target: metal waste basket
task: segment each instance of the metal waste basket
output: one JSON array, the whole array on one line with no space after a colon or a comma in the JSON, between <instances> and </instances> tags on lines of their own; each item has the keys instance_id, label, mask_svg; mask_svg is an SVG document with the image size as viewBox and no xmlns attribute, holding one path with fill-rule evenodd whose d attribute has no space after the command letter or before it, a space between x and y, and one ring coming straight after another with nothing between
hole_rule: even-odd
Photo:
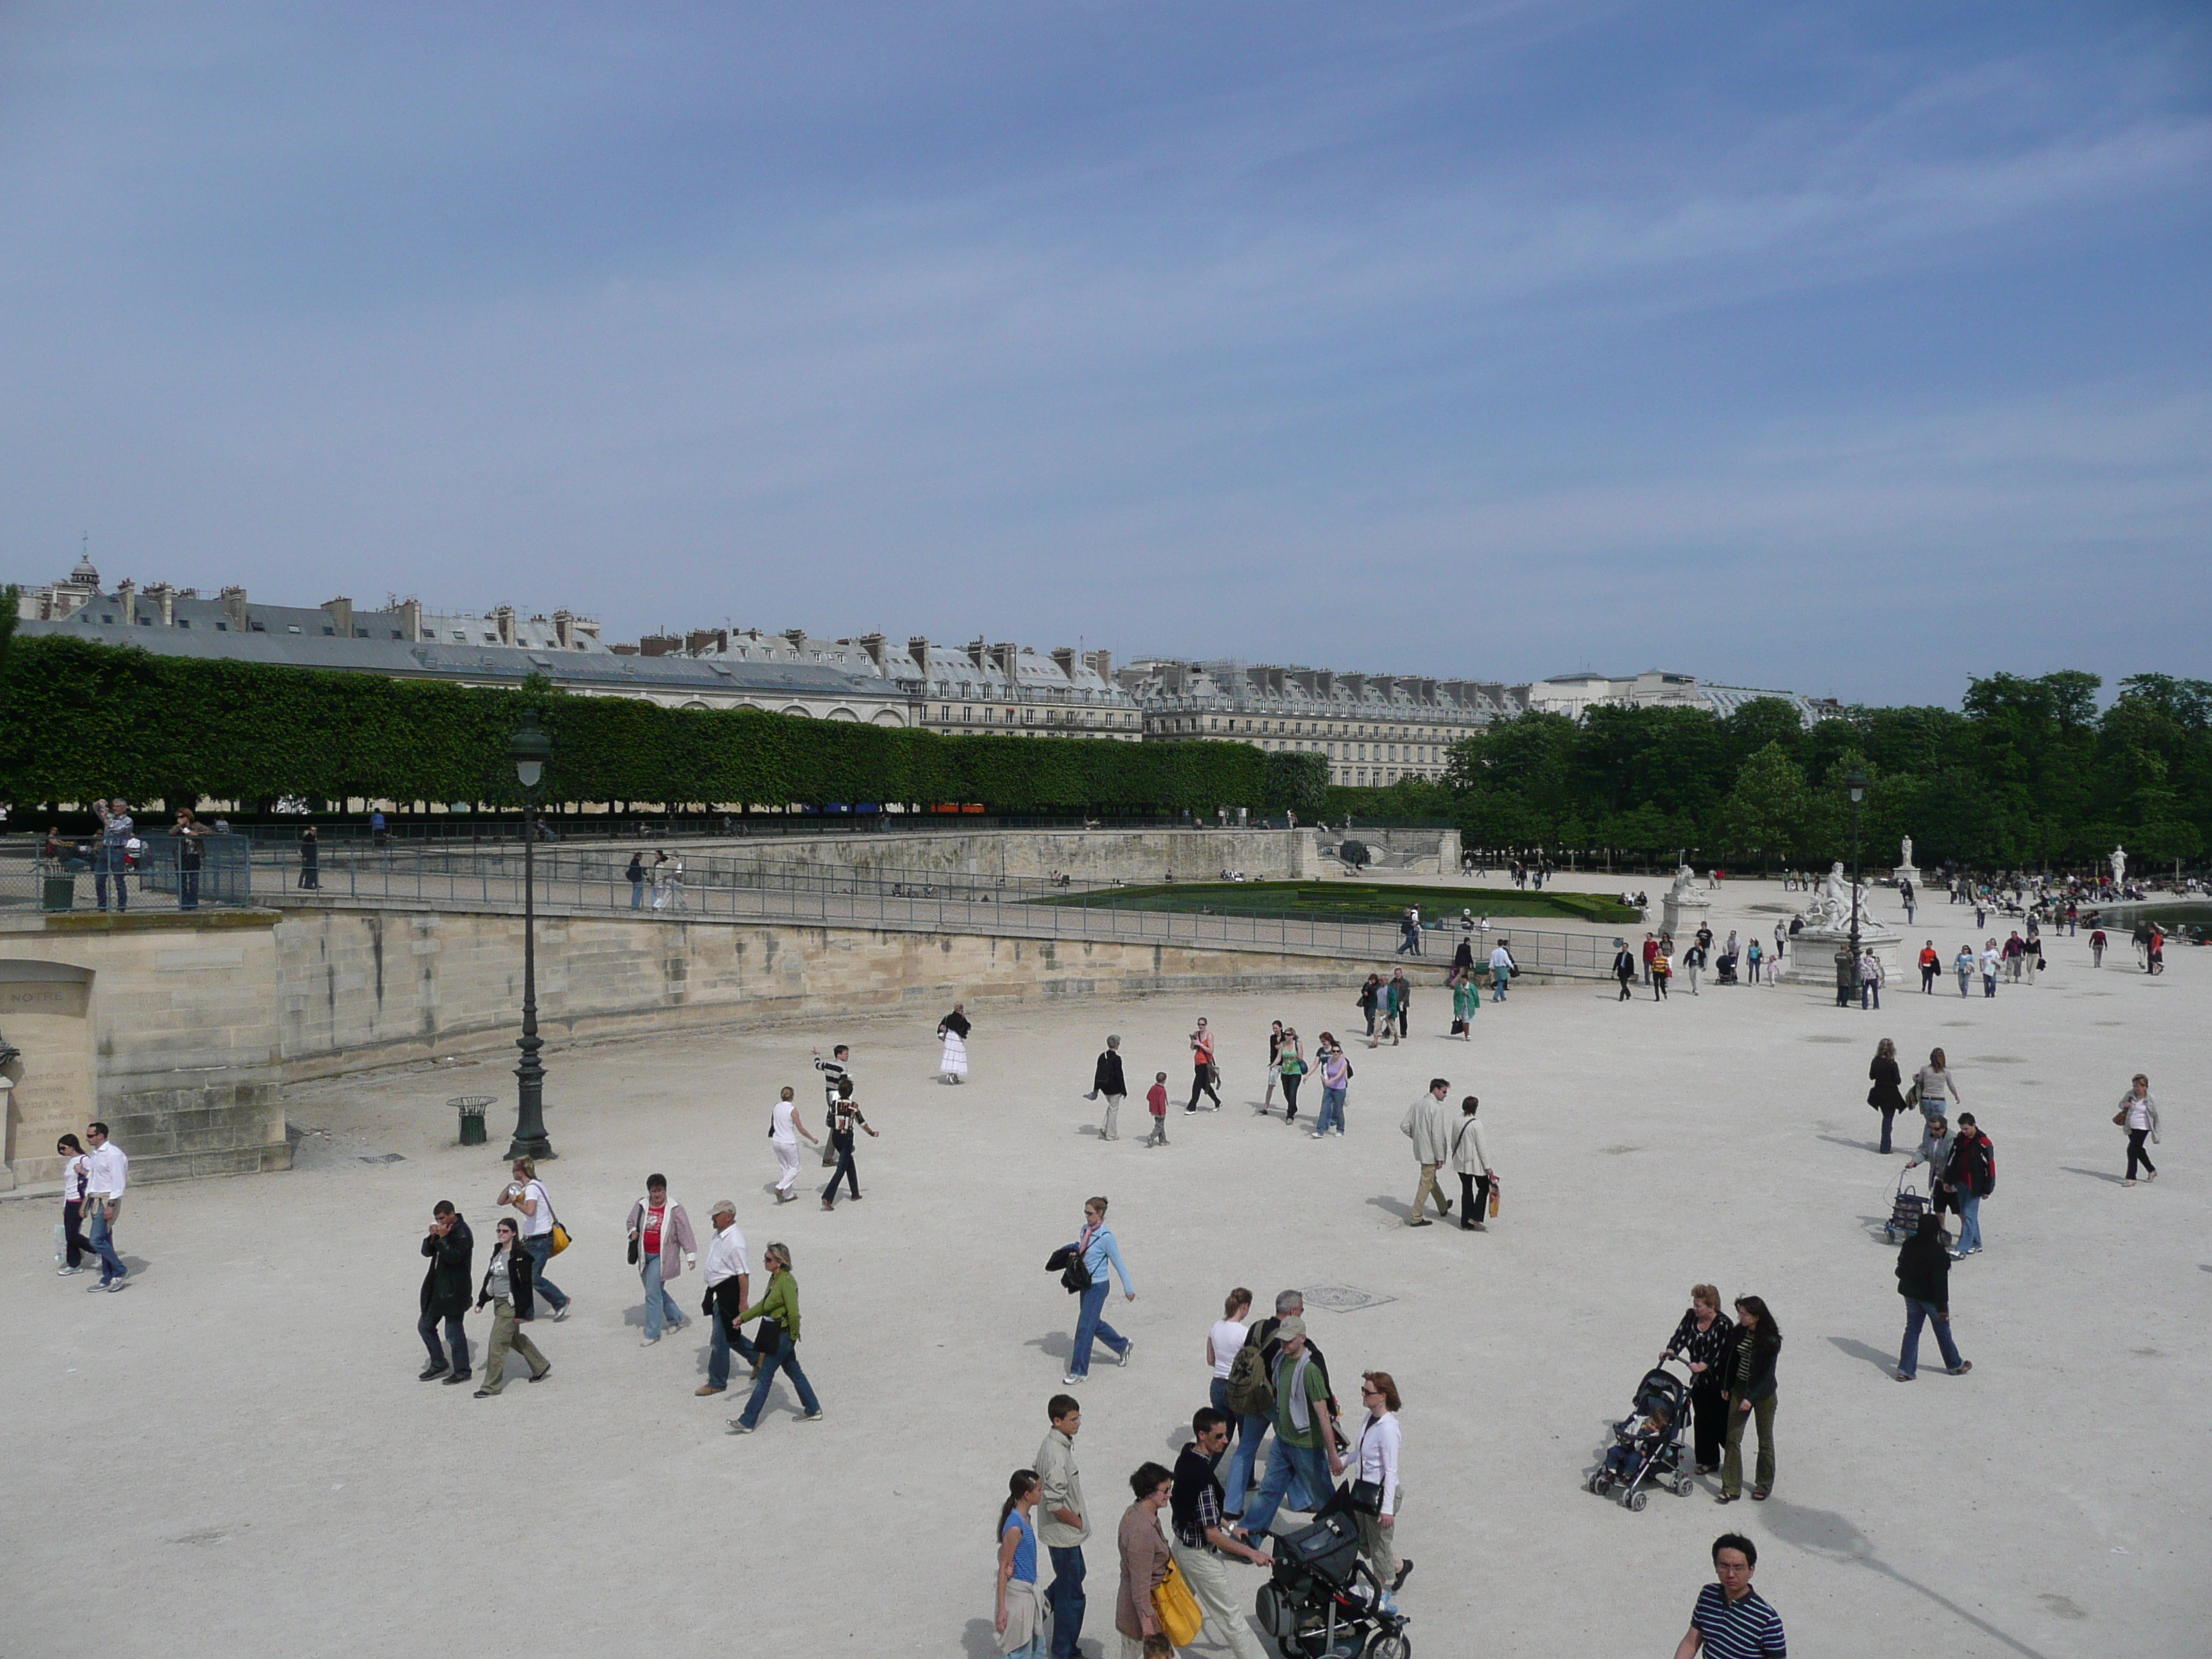
<instances>
[{"instance_id":1,"label":"metal waste basket","mask_svg":"<svg viewBox=\"0 0 2212 1659\"><path fill-rule=\"evenodd\" d=\"M41 908L46 911L66 911L74 908L75 876L68 873L48 873L42 878Z\"/></svg>"},{"instance_id":2,"label":"metal waste basket","mask_svg":"<svg viewBox=\"0 0 2212 1659\"><path fill-rule=\"evenodd\" d=\"M485 1116L487 1109L493 1103L494 1097L471 1096L453 1098L448 1103L458 1110L459 1116L459 1143L464 1146L483 1146L487 1142Z\"/></svg>"}]
</instances>

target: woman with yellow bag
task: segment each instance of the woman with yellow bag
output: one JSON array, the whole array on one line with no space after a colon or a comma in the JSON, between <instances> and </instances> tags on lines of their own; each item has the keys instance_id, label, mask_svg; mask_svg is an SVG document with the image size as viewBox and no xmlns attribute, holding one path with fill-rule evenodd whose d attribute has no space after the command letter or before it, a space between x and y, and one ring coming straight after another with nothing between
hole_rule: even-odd
<instances>
[{"instance_id":1,"label":"woman with yellow bag","mask_svg":"<svg viewBox=\"0 0 2212 1659\"><path fill-rule=\"evenodd\" d=\"M1159 1592L1175 1573L1173 1560L1158 1518L1170 1500L1173 1481L1171 1472L1154 1462L1146 1462L1130 1477L1135 1500L1122 1516L1118 1531L1121 1571L1115 1626L1122 1638L1121 1659L1143 1659L1158 1646L1146 1638L1165 1638L1170 1649L1194 1638L1200 1623L1195 1603L1176 1574L1174 1578L1188 1608L1179 1621L1187 1626L1179 1641L1163 1614ZM1167 1600L1168 1611L1182 1612L1172 1594Z\"/></svg>"}]
</instances>

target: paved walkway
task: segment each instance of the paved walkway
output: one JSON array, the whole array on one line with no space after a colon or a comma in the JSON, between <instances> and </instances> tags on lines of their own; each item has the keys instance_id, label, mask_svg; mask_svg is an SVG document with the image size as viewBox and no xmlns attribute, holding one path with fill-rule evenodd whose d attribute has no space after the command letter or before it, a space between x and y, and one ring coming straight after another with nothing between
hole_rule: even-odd
<instances>
[{"instance_id":1,"label":"paved walkway","mask_svg":"<svg viewBox=\"0 0 2212 1659\"><path fill-rule=\"evenodd\" d=\"M136 1282L108 1297L51 1273L52 1205L0 1202L0 1440L19 1501L0 1507L7 1651L61 1659L174 1650L252 1656L510 1650L556 1659L643 1647L752 1653L987 1656L991 1522L1008 1471L1032 1458L1066 1356L1073 1304L1041 1268L1091 1193L1104 1193L1142 1295L1113 1316L1139 1343L1133 1364L1094 1373L1079 1446L1098 1524L1085 1650L1112 1655L1113 1529L1136 1462L1167 1457L1205 1390L1202 1340L1229 1285L1338 1287L1314 1328L1343 1380L1389 1368L1405 1392L1407 1601L1419 1654L1623 1655L1671 1651L1723 1522L1760 1540L1759 1582L1804 1655L2183 1656L2202 1652L2212 1336L2201 1073L2212 953L2178 949L2158 981L2061 940L2045 984L1984 999L1895 994L1881 1016L1833 1010L1817 989L1743 989L1620 1006L1598 985L1534 988L1481 1012L1472 1046L1444 1041L1443 999L1416 1004L1414 1042L1356 1056L1348 1137L1323 1146L1255 1113L1266 1019L1349 1029L1352 993L1027 1009L979 1020L970 1086L937 1085L928 1019L605 1044L551 1055L552 1193L578 1243L555 1267L577 1311L537 1334L555 1375L488 1401L416 1380L416 1244L432 1200L450 1195L489 1238L499 1150L457 1148L448 1096L513 1091L497 1063L349 1079L299 1093L300 1167L290 1174L144 1190L119 1230ZM1639 1516L1580 1490L1592 1452L1700 1279L1768 1297L1784 1330L1777 1495L1729 1509L1662 1494ZM620 1223L651 1170L665 1170L696 1219L729 1194L754 1245L787 1239L803 1287L807 1364L829 1417L802 1425L783 1392L750 1440L721 1433L735 1403L693 1397L705 1360L697 1328L645 1351ZM1902 1160L1873 1153L1864 1066L1883 1033L1911 1059L1942 1042L2001 1153L1986 1253L1955 1270L1954 1309L1972 1376L1889 1380L1903 1314L1878 1226ZM766 1106L786 1080L812 1101L809 1042L850 1041L877 1141L863 1141L860 1206L769 1206ZM1506 1186L1503 1217L1486 1236L1401 1225L1415 1176L1395 1121L1432 1073L1478 1091ZM1222 1031L1229 1110L1170 1122L1170 1146L1100 1143L1083 1092L1103 1031L1120 1030L1133 1073L1187 1079L1182 1036L1201 1012ZM2136 1069L2151 1072L2167 1115L2159 1183L2123 1190L2112 1103Z\"/></svg>"}]
</instances>

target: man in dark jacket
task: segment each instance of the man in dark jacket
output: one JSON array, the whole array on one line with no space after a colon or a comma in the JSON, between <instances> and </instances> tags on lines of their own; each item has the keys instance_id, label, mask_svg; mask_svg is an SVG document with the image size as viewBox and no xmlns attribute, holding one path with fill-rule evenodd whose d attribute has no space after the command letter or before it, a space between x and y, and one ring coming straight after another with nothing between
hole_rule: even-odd
<instances>
[{"instance_id":1,"label":"man in dark jacket","mask_svg":"<svg viewBox=\"0 0 2212 1659\"><path fill-rule=\"evenodd\" d=\"M472 1235L466 1223L449 1200L440 1200L434 1208L434 1218L422 1243L422 1254L431 1261L421 1288L418 1329L428 1352L428 1367L419 1375L424 1382L442 1377L454 1383L470 1379L470 1353L463 1322L472 1297ZM441 1320L452 1353L451 1363L437 1331Z\"/></svg>"},{"instance_id":2,"label":"man in dark jacket","mask_svg":"<svg viewBox=\"0 0 2212 1659\"><path fill-rule=\"evenodd\" d=\"M1620 985L1619 1000L1630 1000L1632 996L1631 988L1638 975L1637 958L1624 941L1617 940L1617 952L1613 963L1613 972Z\"/></svg>"},{"instance_id":3,"label":"man in dark jacket","mask_svg":"<svg viewBox=\"0 0 2212 1659\"><path fill-rule=\"evenodd\" d=\"M1104 1095L1107 1104L1099 1135L1103 1140L1118 1139L1118 1111L1127 1092L1119 1049L1119 1036L1109 1036L1105 1050L1097 1058L1091 1098Z\"/></svg>"},{"instance_id":4,"label":"man in dark jacket","mask_svg":"<svg viewBox=\"0 0 2212 1659\"><path fill-rule=\"evenodd\" d=\"M1917 1374L1918 1348L1923 1323L1932 1322L1948 1373L1957 1376L1972 1370L1971 1362L1961 1360L1954 1341L1948 1318L1948 1273L1951 1261L1942 1244L1940 1218L1930 1212L1921 1216L1916 1234L1900 1248L1895 1270L1899 1293L1907 1301L1908 1320L1895 1376L1899 1381L1912 1381Z\"/></svg>"},{"instance_id":5,"label":"man in dark jacket","mask_svg":"<svg viewBox=\"0 0 2212 1659\"><path fill-rule=\"evenodd\" d=\"M1983 1245L1978 1211L1980 1201L1994 1191L1995 1176L1994 1143L1978 1129L1972 1113L1961 1113L1944 1178L1956 1202L1961 1223L1959 1247L1954 1253L1954 1259L1981 1252Z\"/></svg>"}]
</instances>

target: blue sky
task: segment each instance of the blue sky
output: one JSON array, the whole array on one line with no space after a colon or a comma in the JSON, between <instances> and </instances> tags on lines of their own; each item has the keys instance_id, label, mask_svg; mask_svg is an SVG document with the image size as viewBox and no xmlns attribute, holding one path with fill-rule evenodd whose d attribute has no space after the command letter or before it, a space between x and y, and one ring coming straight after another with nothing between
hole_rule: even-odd
<instances>
[{"instance_id":1,"label":"blue sky","mask_svg":"<svg viewBox=\"0 0 2212 1659\"><path fill-rule=\"evenodd\" d=\"M1483 678L1658 665L1867 702L1954 702L1973 672L2212 673L2205 594L2212 562L2212 22L2185 5L1073 4L377 6L0 6L0 574L49 580L88 532L102 572L311 603L335 595L597 613L612 638L690 624L1006 639Z\"/></svg>"}]
</instances>

